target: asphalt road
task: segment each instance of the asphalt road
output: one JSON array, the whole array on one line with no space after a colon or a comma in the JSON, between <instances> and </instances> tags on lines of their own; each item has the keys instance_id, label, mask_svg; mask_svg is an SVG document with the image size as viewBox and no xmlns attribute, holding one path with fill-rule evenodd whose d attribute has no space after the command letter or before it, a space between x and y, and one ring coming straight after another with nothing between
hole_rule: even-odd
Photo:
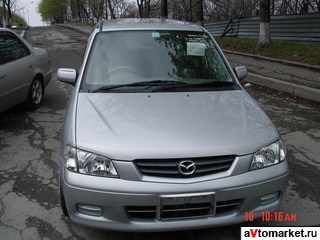
<instances>
[{"instance_id":1,"label":"asphalt road","mask_svg":"<svg viewBox=\"0 0 320 240\"><path fill-rule=\"evenodd\" d=\"M86 228L72 223L62 215L58 194L58 164L59 138L68 100L72 87L57 81L55 74L47 89L43 106L36 111L26 112L21 105L0 114L0 240L29 239L118 239L124 240L131 239L153 240L176 239L240 239L240 225L216 228L189 231L162 233L126 233L105 231ZM314 103L297 99L281 93L255 87L246 88L267 113L277 127L288 147L288 159L290 170L290 177L289 186L281 210L282 214L296 214L296 221L257 221L248 225L257 226L320 226L320 107ZM74 31L55 26L56 27L32 28L27 31L26 38L33 46L47 49L49 53L54 70L60 67L68 67L79 68L86 43L86 36Z\"/></svg>"}]
</instances>

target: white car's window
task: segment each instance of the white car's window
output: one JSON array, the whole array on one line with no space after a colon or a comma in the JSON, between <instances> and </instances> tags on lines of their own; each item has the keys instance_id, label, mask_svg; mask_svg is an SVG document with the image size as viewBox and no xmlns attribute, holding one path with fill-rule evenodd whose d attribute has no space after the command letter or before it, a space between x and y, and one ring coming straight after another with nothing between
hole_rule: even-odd
<instances>
[{"instance_id":1,"label":"white car's window","mask_svg":"<svg viewBox=\"0 0 320 240\"><path fill-rule=\"evenodd\" d=\"M1 32L0 35L0 64L4 64L21 58L24 57L29 54L29 51L23 43L13 34L9 32Z\"/></svg>"},{"instance_id":2,"label":"white car's window","mask_svg":"<svg viewBox=\"0 0 320 240\"><path fill-rule=\"evenodd\" d=\"M123 84L128 84L138 82L163 81L179 81L189 84L197 84L210 81L215 82L229 82L234 83L214 44L208 35L202 32L170 31L119 31L117 32L106 32L97 34L87 64L83 82L88 88L100 86L109 86Z\"/></svg>"}]
</instances>

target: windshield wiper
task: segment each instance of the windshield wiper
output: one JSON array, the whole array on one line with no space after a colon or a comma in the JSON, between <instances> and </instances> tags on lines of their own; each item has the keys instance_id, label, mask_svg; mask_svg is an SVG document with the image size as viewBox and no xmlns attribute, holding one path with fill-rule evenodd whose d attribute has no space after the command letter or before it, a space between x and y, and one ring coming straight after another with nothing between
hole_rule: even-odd
<instances>
[{"instance_id":1,"label":"windshield wiper","mask_svg":"<svg viewBox=\"0 0 320 240\"><path fill-rule=\"evenodd\" d=\"M95 93L97 92L110 90L118 88L136 86L146 86L150 87L151 86L171 86L172 88L173 84L175 86L188 85L185 83L180 81L168 80L154 80L152 81L146 81L136 82L128 84L124 84L114 85L104 86L94 89L89 89L88 91L91 93Z\"/></svg>"},{"instance_id":2,"label":"windshield wiper","mask_svg":"<svg viewBox=\"0 0 320 240\"><path fill-rule=\"evenodd\" d=\"M209 82L205 82L197 84L193 84L189 86L194 87L203 87L201 86L216 87L231 86L235 85L235 82L225 81L211 81Z\"/></svg>"},{"instance_id":3,"label":"windshield wiper","mask_svg":"<svg viewBox=\"0 0 320 240\"><path fill-rule=\"evenodd\" d=\"M209 81L211 82L206 82L194 84L185 84L187 83L177 85L167 86L162 86L154 90L154 91L169 90L167 89L183 88L187 87L189 88L206 87L212 88L213 87L219 87L234 86L235 84L234 82L224 81Z\"/></svg>"}]
</instances>

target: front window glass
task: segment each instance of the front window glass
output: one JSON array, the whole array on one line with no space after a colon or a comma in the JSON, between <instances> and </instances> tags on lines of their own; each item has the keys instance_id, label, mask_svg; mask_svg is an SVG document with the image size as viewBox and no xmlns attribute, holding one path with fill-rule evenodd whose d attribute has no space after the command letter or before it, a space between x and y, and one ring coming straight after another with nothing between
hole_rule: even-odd
<instances>
[{"instance_id":1,"label":"front window glass","mask_svg":"<svg viewBox=\"0 0 320 240\"><path fill-rule=\"evenodd\" d=\"M189 85L213 82L225 82L234 83L214 44L208 35L202 32L172 31L121 31L117 32L106 32L97 34L87 64L82 87L92 89L103 86L110 86L140 82L161 81L172 81L186 83Z\"/></svg>"}]
</instances>

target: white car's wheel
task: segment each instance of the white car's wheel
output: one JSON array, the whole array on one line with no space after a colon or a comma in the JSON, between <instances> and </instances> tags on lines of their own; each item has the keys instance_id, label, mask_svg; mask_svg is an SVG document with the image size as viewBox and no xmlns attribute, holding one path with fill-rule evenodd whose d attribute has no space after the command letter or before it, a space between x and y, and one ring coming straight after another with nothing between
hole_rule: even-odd
<instances>
[{"instance_id":1,"label":"white car's wheel","mask_svg":"<svg viewBox=\"0 0 320 240\"><path fill-rule=\"evenodd\" d=\"M42 103L44 94L44 86L42 80L39 78L35 78L32 82L32 83L29 90L28 96L26 102L28 109L32 109L30 110L36 109L40 107Z\"/></svg>"}]
</instances>

